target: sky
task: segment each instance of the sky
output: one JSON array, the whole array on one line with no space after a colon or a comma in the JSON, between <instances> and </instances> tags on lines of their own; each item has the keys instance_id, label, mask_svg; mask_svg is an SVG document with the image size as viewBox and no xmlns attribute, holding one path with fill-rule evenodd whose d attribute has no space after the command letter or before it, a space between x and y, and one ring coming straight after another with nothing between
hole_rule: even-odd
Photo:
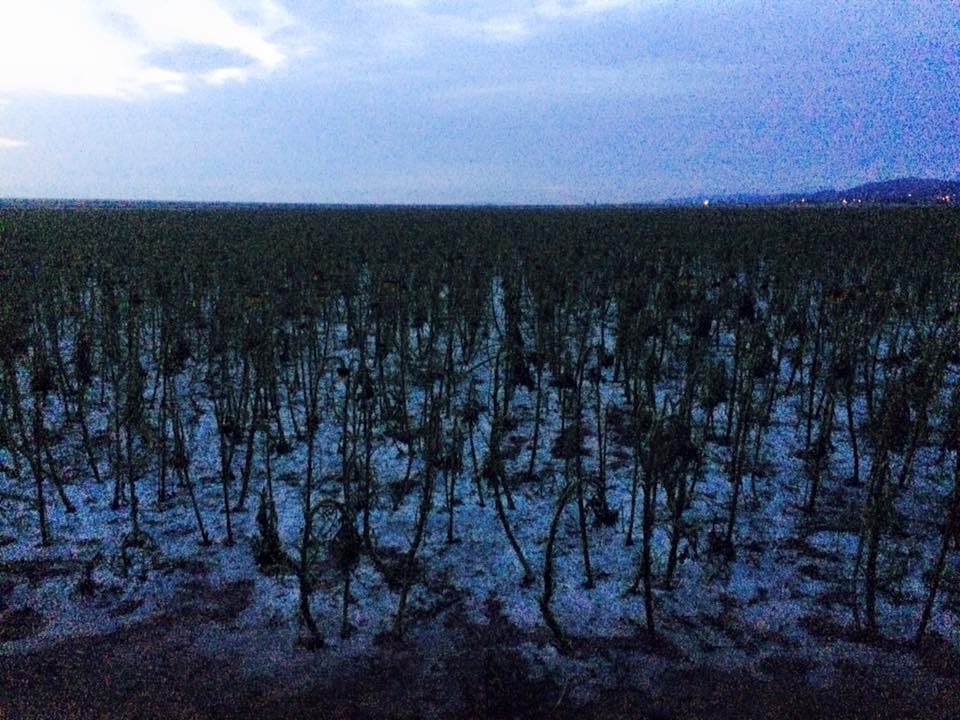
<instances>
[{"instance_id":1,"label":"sky","mask_svg":"<svg viewBox=\"0 0 960 720\"><path fill-rule=\"evenodd\" d=\"M620 203L744 192L802 191L907 176L960 179L960 0L530 0L463 0L0 0L0 197L319 203L412 203L547 204Z\"/></svg>"}]
</instances>

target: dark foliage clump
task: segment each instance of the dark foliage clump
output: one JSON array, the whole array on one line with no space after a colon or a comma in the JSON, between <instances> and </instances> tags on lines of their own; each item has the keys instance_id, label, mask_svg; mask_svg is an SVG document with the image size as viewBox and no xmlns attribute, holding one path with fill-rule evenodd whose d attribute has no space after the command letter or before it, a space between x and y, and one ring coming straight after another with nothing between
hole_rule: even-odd
<instances>
[{"instance_id":1,"label":"dark foliage clump","mask_svg":"<svg viewBox=\"0 0 960 720\"><path fill-rule=\"evenodd\" d=\"M558 433L551 446L551 454L558 459L572 459L578 456L589 456L590 452L582 443L582 429L578 431L577 426L569 426Z\"/></svg>"},{"instance_id":2,"label":"dark foliage clump","mask_svg":"<svg viewBox=\"0 0 960 720\"><path fill-rule=\"evenodd\" d=\"M259 535L253 540L254 555L258 566L263 572L277 572L293 566L293 562L283 549L278 530L278 518L273 500L265 488L260 491L256 521Z\"/></svg>"}]
</instances>

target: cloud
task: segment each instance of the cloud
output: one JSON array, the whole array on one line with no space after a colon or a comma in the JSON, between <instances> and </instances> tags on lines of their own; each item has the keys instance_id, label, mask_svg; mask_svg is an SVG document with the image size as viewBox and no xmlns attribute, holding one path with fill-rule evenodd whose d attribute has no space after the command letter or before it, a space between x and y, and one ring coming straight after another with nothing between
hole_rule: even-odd
<instances>
[{"instance_id":1,"label":"cloud","mask_svg":"<svg viewBox=\"0 0 960 720\"><path fill-rule=\"evenodd\" d=\"M199 83L219 84L267 74L280 68L287 60L289 50L277 37L294 24L292 16L274 0L97 0L31 0L6 7L0 31L0 92L8 94L19 92L128 98L155 93L182 93ZM192 66L190 50L199 46L230 54L232 63L225 67ZM178 57L186 51L186 59Z\"/></svg>"},{"instance_id":2,"label":"cloud","mask_svg":"<svg viewBox=\"0 0 960 720\"><path fill-rule=\"evenodd\" d=\"M0 151L9 149L13 149L25 147L27 143L21 140L3 137L0 137Z\"/></svg>"},{"instance_id":3,"label":"cloud","mask_svg":"<svg viewBox=\"0 0 960 720\"><path fill-rule=\"evenodd\" d=\"M532 99L542 102L558 103L566 101L627 100L633 99L658 100L673 98L707 98L715 96L717 89L737 68L725 63L704 61L696 62L679 61L668 64L654 59L644 59L613 66L557 63L556 67L521 77L474 82L467 81L455 86L444 87L437 92L437 97L446 101L491 101L499 98L516 102Z\"/></svg>"},{"instance_id":4,"label":"cloud","mask_svg":"<svg viewBox=\"0 0 960 720\"><path fill-rule=\"evenodd\" d=\"M662 4L666 0L545 0L535 3L525 3L512 0L470 0L463 2L451 3L438 0L381 0L381 4L399 12L398 23L410 22L409 28L421 38L428 35L443 36L497 43L507 43L527 40L535 36L553 23L599 15L614 11L641 8Z\"/></svg>"},{"instance_id":5,"label":"cloud","mask_svg":"<svg viewBox=\"0 0 960 720\"><path fill-rule=\"evenodd\" d=\"M538 3L535 8L535 13L548 18L557 18L572 17L595 14L634 6L654 4L648 0L644 2L637 2L633 0L550 0L550 1Z\"/></svg>"}]
</instances>

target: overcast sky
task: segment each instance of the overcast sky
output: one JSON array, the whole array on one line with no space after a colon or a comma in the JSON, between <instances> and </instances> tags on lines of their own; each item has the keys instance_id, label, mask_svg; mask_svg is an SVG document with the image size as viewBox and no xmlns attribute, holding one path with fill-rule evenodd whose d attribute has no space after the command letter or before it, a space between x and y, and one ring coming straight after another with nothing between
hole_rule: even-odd
<instances>
[{"instance_id":1,"label":"overcast sky","mask_svg":"<svg viewBox=\"0 0 960 720\"><path fill-rule=\"evenodd\" d=\"M0 0L0 197L379 203L561 203L626 202L705 194L838 187L904 175L960 178L960 2L956 0L556 0L460 2L433 0Z\"/></svg>"}]
</instances>

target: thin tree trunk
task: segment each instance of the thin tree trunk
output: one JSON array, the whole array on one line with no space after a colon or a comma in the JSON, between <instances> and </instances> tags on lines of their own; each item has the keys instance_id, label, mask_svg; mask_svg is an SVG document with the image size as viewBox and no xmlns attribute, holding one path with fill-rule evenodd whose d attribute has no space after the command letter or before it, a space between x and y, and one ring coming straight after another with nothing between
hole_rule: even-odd
<instances>
[{"instance_id":1,"label":"thin tree trunk","mask_svg":"<svg viewBox=\"0 0 960 720\"><path fill-rule=\"evenodd\" d=\"M651 637L656 634L653 597L653 573L652 538L656 512L656 499L658 484L655 471L651 462L645 474L642 527L642 565L641 569L644 598L644 608L647 632Z\"/></svg>"},{"instance_id":2,"label":"thin tree trunk","mask_svg":"<svg viewBox=\"0 0 960 720\"><path fill-rule=\"evenodd\" d=\"M311 547L313 540L313 484L315 445L316 418L311 415L316 409L308 406L307 431L307 456L305 485L303 497L303 519L298 568L299 607L301 619L311 634L307 644L311 649L323 647L325 643L313 616L310 604L310 596L312 589L309 577L312 562Z\"/></svg>"},{"instance_id":3,"label":"thin tree trunk","mask_svg":"<svg viewBox=\"0 0 960 720\"><path fill-rule=\"evenodd\" d=\"M543 363L538 357L538 362L535 363L536 371L536 393L534 415L534 424L532 434L530 459L528 464L527 475L528 479L533 479L535 475L536 463L539 446L543 394L542 385Z\"/></svg>"},{"instance_id":4,"label":"thin tree trunk","mask_svg":"<svg viewBox=\"0 0 960 720\"><path fill-rule=\"evenodd\" d=\"M549 529L545 551L543 578L543 591L539 603L542 615L546 624L553 634L559 650L567 653L570 649L570 643L551 609L551 603L555 590L555 582L554 547L561 517L564 510L571 500L575 490L575 484L569 484L561 493Z\"/></svg>"},{"instance_id":5,"label":"thin tree trunk","mask_svg":"<svg viewBox=\"0 0 960 720\"><path fill-rule=\"evenodd\" d=\"M954 489L946 521L943 527L940 546L937 556L932 569L929 588L914 641L919 645L922 641L931 618L934 605L939 589L951 544L960 532L960 450L956 454L954 469Z\"/></svg>"},{"instance_id":6,"label":"thin tree trunk","mask_svg":"<svg viewBox=\"0 0 960 720\"><path fill-rule=\"evenodd\" d=\"M853 406L852 387L848 386L845 393L845 403L848 433L849 435L853 464L852 482L858 485L860 481L860 453Z\"/></svg>"},{"instance_id":7,"label":"thin tree trunk","mask_svg":"<svg viewBox=\"0 0 960 720\"><path fill-rule=\"evenodd\" d=\"M435 478L435 463L437 459L437 451L439 428L439 406L433 408L434 398L428 395L424 402L428 419L427 426L427 437L425 441L426 468L421 493L421 498L414 530L414 537L403 561L403 581L401 585L399 601L394 623L394 633L397 638L402 637L404 627L403 625L409 592L413 583L414 567L415 559L425 536L427 523L433 506L433 493Z\"/></svg>"}]
</instances>

